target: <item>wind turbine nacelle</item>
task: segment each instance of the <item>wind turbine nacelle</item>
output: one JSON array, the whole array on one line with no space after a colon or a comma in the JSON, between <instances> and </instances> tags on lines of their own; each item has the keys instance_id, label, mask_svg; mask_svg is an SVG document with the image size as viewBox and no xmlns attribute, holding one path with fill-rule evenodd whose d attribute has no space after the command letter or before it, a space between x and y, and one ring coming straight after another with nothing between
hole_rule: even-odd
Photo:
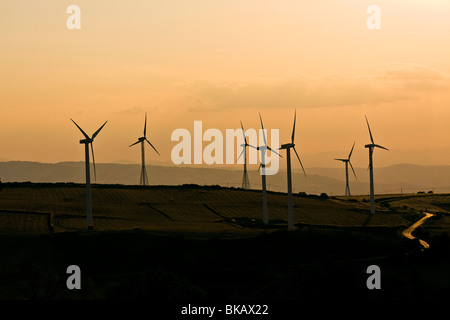
<instances>
[{"instance_id":1,"label":"wind turbine nacelle","mask_svg":"<svg viewBox=\"0 0 450 320\"><path fill-rule=\"evenodd\" d=\"M83 144L90 143L94 140L90 139L82 139L84 140L80 140L80 144Z\"/></svg>"},{"instance_id":2,"label":"wind turbine nacelle","mask_svg":"<svg viewBox=\"0 0 450 320\"><path fill-rule=\"evenodd\" d=\"M373 148L374 146L374 144L369 144L365 145L365 148Z\"/></svg>"},{"instance_id":3,"label":"wind turbine nacelle","mask_svg":"<svg viewBox=\"0 0 450 320\"><path fill-rule=\"evenodd\" d=\"M289 144L285 144L281 145L280 149L285 149L292 148L296 145L292 143L287 143Z\"/></svg>"},{"instance_id":4,"label":"wind turbine nacelle","mask_svg":"<svg viewBox=\"0 0 450 320\"><path fill-rule=\"evenodd\" d=\"M142 142L143 140L144 142L146 138L144 137L140 137L139 139L138 137L138 141Z\"/></svg>"}]
</instances>

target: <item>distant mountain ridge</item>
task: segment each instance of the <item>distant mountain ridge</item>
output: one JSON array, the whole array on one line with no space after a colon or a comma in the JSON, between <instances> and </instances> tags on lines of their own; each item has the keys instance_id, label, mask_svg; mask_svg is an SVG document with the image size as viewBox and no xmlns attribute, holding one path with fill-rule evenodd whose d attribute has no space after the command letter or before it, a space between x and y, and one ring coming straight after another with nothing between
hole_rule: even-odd
<instances>
[{"instance_id":1,"label":"distant mountain ridge","mask_svg":"<svg viewBox=\"0 0 450 320\"><path fill-rule=\"evenodd\" d=\"M386 167L374 168L375 188L375 193L406 193L422 191L450 192L450 166L423 166L411 164L399 164ZM207 168L200 168L192 166L164 166L148 165L147 172L151 185L178 185L185 184L216 185L234 187L240 187L242 179L242 168L238 165L236 169L215 167ZM2 182L66 182L85 183L85 173L84 162L73 162L45 163L21 161L0 162L0 178ZM307 175L306 179L299 169L293 169L293 191L319 194L323 192L332 195L342 195L345 190L345 168L306 168ZM141 166L137 164L97 163L96 167L97 175L97 183L133 185L139 184ZM352 194L360 194L364 195L369 193L369 173L367 168L355 168L358 179L357 181L350 170L350 187ZM276 175L267 177L268 190L286 192L286 170L280 170ZM256 170L248 170L251 188L258 190L261 186L261 176Z\"/></svg>"}]
</instances>

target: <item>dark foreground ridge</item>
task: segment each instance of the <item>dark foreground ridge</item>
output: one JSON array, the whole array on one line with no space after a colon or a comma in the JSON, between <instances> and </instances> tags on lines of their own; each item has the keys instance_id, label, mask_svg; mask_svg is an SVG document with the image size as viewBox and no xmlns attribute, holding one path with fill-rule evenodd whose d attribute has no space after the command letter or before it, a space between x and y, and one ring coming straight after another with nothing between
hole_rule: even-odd
<instances>
[{"instance_id":1,"label":"dark foreground ridge","mask_svg":"<svg viewBox=\"0 0 450 320\"><path fill-rule=\"evenodd\" d=\"M439 299L448 298L450 294L450 285L441 281L442 274L431 271L450 267L449 258L443 258L440 251L419 252L418 243L399 238L397 234L389 231L380 234L373 232L314 229L316 230L280 231L260 235L253 238L228 240L214 238L207 240L187 239L182 236L158 236L142 231L100 232L76 232L42 235L1 235L0 253L3 258L0 270L0 299L20 299L107 300L111 299L159 301L288 301L318 299L325 299L361 301L400 299ZM377 265L382 269L382 290L369 290L366 285L368 265ZM78 265L81 270L81 290L68 290L66 286L67 275L66 270L69 265Z\"/></svg>"}]
</instances>

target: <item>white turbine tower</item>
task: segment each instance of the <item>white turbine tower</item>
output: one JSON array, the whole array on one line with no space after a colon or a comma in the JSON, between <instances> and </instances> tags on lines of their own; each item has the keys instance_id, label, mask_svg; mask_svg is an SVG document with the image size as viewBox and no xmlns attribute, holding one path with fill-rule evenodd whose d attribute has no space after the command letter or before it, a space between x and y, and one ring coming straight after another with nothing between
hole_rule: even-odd
<instances>
[{"instance_id":1,"label":"white turbine tower","mask_svg":"<svg viewBox=\"0 0 450 320\"><path fill-rule=\"evenodd\" d=\"M295 148L294 140L295 134L296 112L295 110L293 128L291 139L291 143L283 144L279 149L286 149L287 161L287 176L288 198L288 229L294 228L293 204L292 188L291 165L290 149L292 148L294 151L302 168L303 172L306 178L306 174L303 166L299 156Z\"/></svg>"},{"instance_id":2,"label":"white turbine tower","mask_svg":"<svg viewBox=\"0 0 450 320\"><path fill-rule=\"evenodd\" d=\"M264 141L264 145L256 147L256 149L260 151L261 152L261 156L260 161L261 159L260 167L258 168L262 168L261 174L262 178L262 186L263 214L263 222L264 224L268 224L268 214L267 201L266 180L265 161L265 157L267 150L269 150L274 153L281 157L277 152L273 150L267 145L267 141L265 135L261 114L259 114ZM248 145L251 147L255 148L254 146Z\"/></svg>"},{"instance_id":3,"label":"white turbine tower","mask_svg":"<svg viewBox=\"0 0 450 320\"><path fill-rule=\"evenodd\" d=\"M139 143L141 143L141 157L142 163L140 179L140 185L148 185L148 177L146 172L145 161L145 147L144 142L147 142L155 151L159 156L159 153L146 137L146 130L147 116L147 112L145 115L145 122L144 126L143 137L138 138L138 141L134 143L129 146L130 147Z\"/></svg>"},{"instance_id":4,"label":"white turbine tower","mask_svg":"<svg viewBox=\"0 0 450 320\"><path fill-rule=\"evenodd\" d=\"M240 146L244 148L243 149L241 153L237 159L238 162L240 158L243 154L244 156L244 167L242 183L242 189L249 189L250 187L250 182L248 177L247 168L247 152L246 148L249 147L251 147L256 148L254 147L249 145L247 141L247 136L246 138L245 133L241 120L241 126L243 134L244 139L244 143Z\"/></svg>"},{"instance_id":5,"label":"white turbine tower","mask_svg":"<svg viewBox=\"0 0 450 320\"><path fill-rule=\"evenodd\" d=\"M105 125L107 121L90 137L81 129L75 121L71 119L71 120L78 128L82 133L86 139L80 140L80 144L85 144L85 157L86 179L86 204L87 220L87 224L88 230L93 230L92 206L91 191L90 172L89 149L89 143L91 146L92 156L93 160L94 176L96 182L96 174L94 153L93 146L93 141L100 131Z\"/></svg>"},{"instance_id":6,"label":"white turbine tower","mask_svg":"<svg viewBox=\"0 0 450 320\"><path fill-rule=\"evenodd\" d=\"M369 132L371 141L373 143L365 145L366 146L364 147L369 149L369 159L370 179L370 212L371 214L375 213L374 189L373 172L373 162L372 158L373 154L373 151L375 147L390 151L388 149L382 146L375 144L373 138L370 127L367 117L365 117Z\"/></svg>"},{"instance_id":7,"label":"white turbine tower","mask_svg":"<svg viewBox=\"0 0 450 320\"><path fill-rule=\"evenodd\" d=\"M350 196L349 180L348 175L348 164L350 164L352 170L356 179L357 179L356 174L350 161L351 156L355 145L355 141L347 159L335 159L335 160L344 162L345 164L346 179L346 183L345 196Z\"/></svg>"}]
</instances>

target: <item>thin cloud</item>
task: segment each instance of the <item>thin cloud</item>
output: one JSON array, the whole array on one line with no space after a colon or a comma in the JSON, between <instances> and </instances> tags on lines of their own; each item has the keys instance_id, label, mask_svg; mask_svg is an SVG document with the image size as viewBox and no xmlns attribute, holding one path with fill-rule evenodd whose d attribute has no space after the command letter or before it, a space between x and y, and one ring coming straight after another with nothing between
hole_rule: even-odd
<instances>
[{"instance_id":1,"label":"thin cloud","mask_svg":"<svg viewBox=\"0 0 450 320\"><path fill-rule=\"evenodd\" d=\"M301 76L286 78L274 78L258 79L245 82L210 82L206 81L192 82L179 88L179 92L184 95L184 101L191 111L211 111L235 108L279 108L297 106L308 108L371 105L416 99L420 94L433 90L448 90L450 86L449 77L439 71L413 64L391 64L388 68L377 74L373 75L343 76L338 75L316 76Z\"/></svg>"}]
</instances>

